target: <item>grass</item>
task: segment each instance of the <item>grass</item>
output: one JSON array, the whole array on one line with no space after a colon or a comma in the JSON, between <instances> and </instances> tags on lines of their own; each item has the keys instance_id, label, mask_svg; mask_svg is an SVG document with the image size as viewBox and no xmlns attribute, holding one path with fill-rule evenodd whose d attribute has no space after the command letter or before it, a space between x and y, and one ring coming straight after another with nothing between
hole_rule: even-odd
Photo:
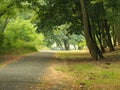
<instances>
[{"instance_id":1,"label":"grass","mask_svg":"<svg viewBox=\"0 0 120 90\"><path fill-rule=\"evenodd\" d=\"M17 60L18 60L23 56L27 54L29 54L33 53L37 51L35 48L29 47L24 48L26 47L23 48L13 49L5 51L4 54L0 55L0 67L5 67L6 65L16 61Z\"/></svg>"},{"instance_id":2,"label":"grass","mask_svg":"<svg viewBox=\"0 0 120 90\"><path fill-rule=\"evenodd\" d=\"M72 50L74 51L60 51L56 52L56 55L55 55L57 59L62 60L76 61L80 61L81 60L82 61L87 60L85 61L90 60L91 60L90 57L90 55L88 51L76 51Z\"/></svg>"},{"instance_id":3,"label":"grass","mask_svg":"<svg viewBox=\"0 0 120 90\"><path fill-rule=\"evenodd\" d=\"M78 86L78 87L82 87L82 89L84 85L85 87L84 88L88 90L120 90L120 51L118 48L118 50L104 54L105 58L103 60L99 61L95 61L90 59L90 56L88 52L82 52L84 53L77 51L79 52L58 52L56 53L56 57L59 59L60 63L56 68L57 71L60 71L64 73L69 75L75 79L72 83ZM80 85L84 83L85 84L82 86L80 86Z\"/></svg>"}]
</instances>

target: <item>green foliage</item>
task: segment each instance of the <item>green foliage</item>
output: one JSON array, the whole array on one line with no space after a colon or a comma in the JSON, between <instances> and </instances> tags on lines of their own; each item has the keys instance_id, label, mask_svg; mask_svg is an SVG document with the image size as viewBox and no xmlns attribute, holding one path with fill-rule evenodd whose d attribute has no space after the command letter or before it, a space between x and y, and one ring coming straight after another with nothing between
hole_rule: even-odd
<instances>
[{"instance_id":1,"label":"green foliage","mask_svg":"<svg viewBox=\"0 0 120 90\"><path fill-rule=\"evenodd\" d=\"M81 42L80 42L78 46L82 48L86 46L86 41L85 40Z\"/></svg>"},{"instance_id":2,"label":"green foliage","mask_svg":"<svg viewBox=\"0 0 120 90\"><path fill-rule=\"evenodd\" d=\"M19 40L25 41L26 42L30 42L34 40L35 36L35 30L34 26L29 22L31 21L18 19L15 21L11 21L6 29L5 36L8 40L9 38L9 41L15 42Z\"/></svg>"},{"instance_id":3,"label":"green foliage","mask_svg":"<svg viewBox=\"0 0 120 90\"><path fill-rule=\"evenodd\" d=\"M72 34L70 37L70 43L73 45L78 45L79 43L83 43L85 40L85 38L81 35ZM84 46L86 46L86 43L84 43ZM83 46L82 45L82 47L83 47Z\"/></svg>"},{"instance_id":4,"label":"green foliage","mask_svg":"<svg viewBox=\"0 0 120 90\"><path fill-rule=\"evenodd\" d=\"M37 34L36 32L36 28L32 23L31 25L30 20L26 20L19 18L17 18L14 22L14 19L10 21L10 24L9 22L8 26L5 31L4 36L5 37L4 40L4 44L5 50L11 50L9 49L14 50L20 48L27 49L35 51L37 47L38 48L41 44L42 46L46 44L43 42L44 38L45 37L41 34Z\"/></svg>"},{"instance_id":5,"label":"green foliage","mask_svg":"<svg viewBox=\"0 0 120 90\"><path fill-rule=\"evenodd\" d=\"M103 1L101 0L91 0L91 4L95 4Z\"/></svg>"},{"instance_id":6,"label":"green foliage","mask_svg":"<svg viewBox=\"0 0 120 90\"><path fill-rule=\"evenodd\" d=\"M52 31L54 27L62 25L65 23L71 23L72 25L71 24L71 29L69 29L69 32L73 33L76 32L74 33L79 33L80 31L79 29L81 25L80 22L81 24L81 20L79 19L80 11L79 13L80 7L79 0L74 1L64 0L45 0L46 4L42 5L40 5L40 2L38 6L37 5L34 7L33 7L37 14L38 15L37 20L38 32L43 32L45 33L49 31Z\"/></svg>"},{"instance_id":7,"label":"green foliage","mask_svg":"<svg viewBox=\"0 0 120 90\"><path fill-rule=\"evenodd\" d=\"M83 27L82 14L80 6L80 0L72 0L74 1L66 0L21 0L23 1L17 0L1 0L0 7L0 32L4 25L5 18L9 17L8 18L10 22L6 30L5 35L5 41L4 45L8 46L9 47L20 47L20 45L29 43L38 47L40 46L38 45L44 46L47 42L47 46L51 46L55 41L57 43L59 47L63 45L63 40L67 39L71 45L71 42L74 46L80 42L79 46L82 47L86 44L83 42L85 41L81 42L81 33L84 37ZM101 43L103 43L102 39L105 34L105 31L103 31L105 26L103 25L104 19L107 19L108 23L113 28L114 24L118 24L119 26L119 17L120 17L119 13L120 5L119 7L120 1L118 0L87 0L86 2L86 6L90 22L91 29L91 33L92 33L94 37L96 35L101 38ZM46 38L44 41L44 37L41 33L40 35L36 34L36 28L38 33L43 32ZM19 15L20 18L17 18L15 16ZM31 21L33 24L30 23L30 19ZM115 31L118 32L119 29ZM112 32L112 30L109 31ZM19 19L22 18L24 19Z\"/></svg>"}]
</instances>

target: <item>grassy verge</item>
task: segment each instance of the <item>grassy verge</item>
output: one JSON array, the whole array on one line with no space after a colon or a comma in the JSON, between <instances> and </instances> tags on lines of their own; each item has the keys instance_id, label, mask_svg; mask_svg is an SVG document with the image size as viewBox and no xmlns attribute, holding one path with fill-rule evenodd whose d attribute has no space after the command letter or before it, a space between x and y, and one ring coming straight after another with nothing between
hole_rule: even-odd
<instances>
[{"instance_id":1,"label":"grassy verge","mask_svg":"<svg viewBox=\"0 0 120 90\"><path fill-rule=\"evenodd\" d=\"M28 48L23 47L25 48L19 48L8 50L7 50L2 54L0 56L0 67L3 67L10 63L14 62L18 60L24 56L24 55L29 54L36 52L37 52L37 50L33 48L29 47L30 48L26 47Z\"/></svg>"},{"instance_id":2,"label":"grassy verge","mask_svg":"<svg viewBox=\"0 0 120 90\"><path fill-rule=\"evenodd\" d=\"M91 60L90 55L88 51L82 51L84 52L80 51L58 51L58 53L57 51L55 55L57 59L64 61L66 60L71 61L83 61L86 60L84 61Z\"/></svg>"},{"instance_id":3,"label":"grassy verge","mask_svg":"<svg viewBox=\"0 0 120 90\"><path fill-rule=\"evenodd\" d=\"M88 90L119 90L120 88L120 56L120 50L117 50L117 51L109 53L107 53L104 55L105 57L106 58L100 61L96 61L90 60L90 55L86 52L57 52L56 55L59 60L60 58L61 63L56 68L57 71L60 71L64 73L68 74L76 80L73 80L73 84L78 86L80 88L84 88Z\"/></svg>"}]
</instances>

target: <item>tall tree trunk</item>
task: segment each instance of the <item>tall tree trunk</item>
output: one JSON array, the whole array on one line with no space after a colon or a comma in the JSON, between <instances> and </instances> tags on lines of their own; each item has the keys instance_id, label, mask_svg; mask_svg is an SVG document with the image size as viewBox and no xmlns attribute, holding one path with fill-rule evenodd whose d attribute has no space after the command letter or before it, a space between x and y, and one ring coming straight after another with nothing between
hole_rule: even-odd
<instances>
[{"instance_id":1,"label":"tall tree trunk","mask_svg":"<svg viewBox=\"0 0 120 90\"><path fill-rule=\"evenodd\" d=\"M120 47L120 37L116 38L118 39L118 44Z\"/></svg>"},{"instance_id":2,"label":"tall tree trunk","mask_svg":"<svg viewBox=\"0 0 120 90\"><path fill-rule=\"evenodd\" d=\"M9 17L7 16L4 23L1 33L5 33L4 32L7 26L9 21Z\"/></svg>"},{"instance_id":3,"label":"tall tree trunk","mask_svg":"<svg viewBox=\"0 0 120 90\"><path fill-rule=\"evenodd\" d=\"M117 40L119 47L120 45L120 25L118 24L114 24L114 29Z\"/></svg>"},{"instance_id":4,"label":"tall tree trunk","mask_svg":"<svg viewBox=\"0 0 120 90\"><path fill-rule=\"evenodd\" d=\"M114 29L114 32L116 37L114 38L118 39L115 41L117 41L119 46L120 46L120 23L114 23L114 27L113 25ZM113 7L112 10L112 11L114 15L114 18L117 16L115 15L119 16L120 9L117 9Z\"/></svg>"},{"instance_id":5,"label":"tall tree trunk","mask_svg":"<svg viewBox=\"0 0 120 90\"><path fill-rule=\"evenodd\" d=\"M102 52L101 52L96 43L92 36L91 32L91 28L89 18L87 12L85 4L86 6L85 1L86 0L80 0L81 7L83 16L83 19L84 31L86 42L90 53L93 59L97 60L103 58Z\"/></svg>"},{"instance_id":6,"label":"tall tree trunk","mask_svg":"<svg viewBox=\"0 0 120 90\"><path fill-rule=\"evenodd\" d=\"M113 32L112 30L113 34L112 37L113 35L113 45L116 46L116 36L114 28L114 25L113 27Z\"/></svg>"},{"instance_id":7,"label":"tall tree trunk","mask_svg":"<svg viewBox=\"0 0 120 90\"><path fill-rule=\"evenodd\" d=\"M114 22L113 28L115 35L115 40L114 42L116 45L115 41L117 41L119 46L120 44L120 23L116 22ZM113 15L114 13L114 18L117 18L115 17L119 15L119 12L120 10L115 10L117 9L113 7L112 9Z\"/></svg>"},{"instance_id":8,"label":"tall tree trunk","mask_svg":"<svg viewBox=\"0 0 120 90\"><path fill-rule=\"evenodd\" d=\"M106 31L106 34L107 44L110 50L110 51L114 51L115 50L112 43L110 32L110 26L107 21L107 19L104 19L104 27Z\"/></svg>"},{"instance_id":9,"label":"tall tree trunk","mask_svg":"<svg viewBox=\"0 0 120 90\"><path fill-rule=\"evenodd\" d=\"M105 51L105 49L102 42L102 38L103 34L102 36L103 32L101 32L102 28L100 26L100 22L98 20L98 31L96 35L97 38L100 45L101 50L103 54Z\"/></svg>"},{"instance_id":10,"label":"tall tree trunk","mask_svg":"<svg viewBox=\"0 0 120 90\"><path fill-rule=\"evenodd\" d=\"M77 50L76 45L73 45L75 50Z\"/></svg>"},{"instance_id":11,"label":"tall tree trunk","mask_svg":"<svg viewBox=\"0 0 120 90\"><path fill-rule=\"evenodd\" d=\"M3 45L4 43L4 32L7 26L9 20L8 16L5 20L3 27L0 33L0 61L4 60L4 55L5 49Z\"/></svg>"},{"instance_id":12,"label":"tall tree trunk","mask_svg":"<svg viewBox=\"0 0 120 90\"><path fill-rule=\"evenodd\" d=\"M102 43L102 38L97 35L96 36L99 42L102 53L106 52L105 51L104 47Z\"/></svg>"},{"instance_id":13,"label":"tall tree trunk","mask_svg":"<svg viewBox=\"0 0 120 90\"><path fill-rule=\"evenodd\" d=\"M2 61L4 57L3 58L4 54L4 50L3 45L4 41L4 37L3 33L0 33L0 63Z\"/></svg>"}]
</instances>

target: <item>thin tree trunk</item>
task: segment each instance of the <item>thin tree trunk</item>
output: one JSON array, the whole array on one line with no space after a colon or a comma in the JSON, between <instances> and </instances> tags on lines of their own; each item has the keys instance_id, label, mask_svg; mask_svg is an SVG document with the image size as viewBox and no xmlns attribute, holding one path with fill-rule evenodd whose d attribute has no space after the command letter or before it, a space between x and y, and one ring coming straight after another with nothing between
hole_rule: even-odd
<instances>
[{"instance_id":1,"label":"thin tree trunk","mask_svg":"<svg viewBox=\"0 0 120 90\"><path fill-rule=\"evenodd\" d=\"M4 59L4 57L5 49L3 45L4 43L4 32L7 26L9 20L8 16L5 20L3 27L0 33L0 61L3 61Z\"/></svg>"},{"instance_id":2,"label":"thin tree trunk","mask_svg":"<svg viewBox=\"0 0 120 90\"><path fill-rule=\"evenodd\" d=\"M70 49L69 46L69 41L66 39L63 40L64 44L65 50L69 50Z\"/></svg>"},{"instance_id":3,"label":"thin tree trunk","mask_svg":"<svg viewBox=\"0 0 120 90\"><path fill-rule=\"evenodd\" d=\"M115 50L112 43L110 32L110 27L107 22L107 19L104 19L104 27L106 31L107 39L107 44L110 50L110 51L114 51Z\"/></svg>"},{"instance_id":4,"label":"thin tree trunk","mask_svg":"<svg viewBox=\"0 0 120 90\"><path fill-rule=\"evenodd\" d=\"M119 24L115 24L114 27L115 34L117 39L118 44L120 47L120 28Z\"/></svg>"},{"instance_id":5,"label":"thin tree trunk","mask_svg":"<svg viewBox=\"0 0 120 90\"><path fill-rule=\"evenodd\" d=\"M77 50L76 45L73 45L75 50Z\"/></svg>"},{"instance_id":6,"label":"thin tree trunk","mask_svg":"<svg viewBox=\"0 0 120 90\"><path fill-rule=\"evenodd\" d=\"M3 42L4 44L4 34L2 33L0 33L0 60L3 55L4 53Z\"/></svg>"},{"instance_id":7,"label":"thin tree trunk","mask_svg":"<svg viewBox=\"0 0 120 90\"><path fill-rule=\"evenodd\" d=\"M97 32L96 36L99 42L102 53L106 52L105 51L105 49L102 42L102 38L103 34L102 36L103 32L101 32L102 29L100 27L100 22L98 20L98 34Z\"/></svg>"},{"instance_id":8,"label":"thin tree trunk","mask_svg":"<svg viewBox=\"0 0 120 90\"><path fill-rule=\"evenodd\" d=\"M5 33L4 32L7 26L9 21L9 17L7 15L7 18L5 20L1 33Z\"/></svg>"},{"instance_id":9,"label":"thin tree trunk","mask_svg":"<svg viewBox=\"0 0 120 90\"><path fill-rule=\"evenodd\" d=\"M116 46L116 36L114 28L114 25L113 27L113 45Z\"/></svg>"},{"instance_id":10,"label":"thin tree trunk","mask_svg":"<svg viewBox=\"0 0 120 90\"><path fill-rule=\"evenodd\" d=\"M97 35L96 36L99 42L102 53L106 52L105 51L104 46L103 46L101 38Z\"/></svg>"},{"instance_id":11,"label":"thin tree trunk","mask_svg":"<svg viewBox=\"0 0 120 90\"><path fill-rule=\"evenodd\" d=\"M90 53L93 59L97 60L103 58L102 52L100 51L96 43L92 37L91 30L91 28L89 18L87 13L85 4L85 0L80 0L81 7L83 15L83 19L84 31L86 42Z\"/></svg>"}]
</instances>

